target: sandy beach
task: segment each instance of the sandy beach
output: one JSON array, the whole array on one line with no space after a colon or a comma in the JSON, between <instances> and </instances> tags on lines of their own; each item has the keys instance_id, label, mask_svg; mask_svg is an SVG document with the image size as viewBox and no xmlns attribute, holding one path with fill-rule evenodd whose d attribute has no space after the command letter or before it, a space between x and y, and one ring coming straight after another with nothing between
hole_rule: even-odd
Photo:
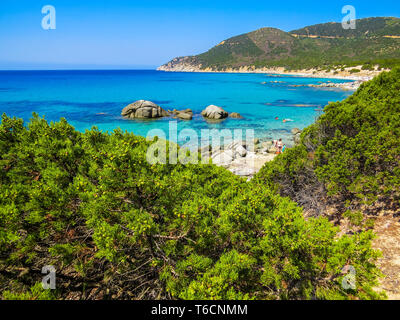
<instances>
[{"instance_id":1,"label":"sandy beach","mask_svg":"<svg viewBox=\"0 0 400 320\"><path fill-rule=\"evenodd\" d=\"M164 65L157 68L158 71L175 72L191 72L214 73L254 73L273 74L278 76L283 75L287 75L305 77L316 78L341 79L346 80L363 81L363 82L371 80L376 76L385 71L391 71L389 70L377 70L377 67L374 71L370 70L362 70L362 66L360 66L345 68L344 71L338 70L324 71L315 69L293 70L288 70L282 67L270 68L257 68L250 66L235 68L227 68L223 70L215 70L212 68L204 68L204 69L188 64L182 63L171 67ZM360 72L349 72L356 69Z\"/></svg>"}]
</instances>

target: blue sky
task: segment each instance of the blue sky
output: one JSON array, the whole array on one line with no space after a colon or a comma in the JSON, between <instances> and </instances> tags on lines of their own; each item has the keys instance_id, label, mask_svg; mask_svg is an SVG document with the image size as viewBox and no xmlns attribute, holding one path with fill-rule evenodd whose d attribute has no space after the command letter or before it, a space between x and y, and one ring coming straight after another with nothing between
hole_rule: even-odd
<instances>
[{"instance_id":1,"label":"blue sky","mask_svg":"<svg viewBox=\"0 0 400 320\"><path fill-rule=\"evenodd\" d=\"M376 16L393 16L400 17L400 0L361 1L357 0L337 1L307 1L291 0L281 1L255 0L227 1L189 0L183 1L151 0L98 0L94 1L60 0L0 0L0 69L24 69L149 68L153 68L177 56L197 54L203 52L227 38L263 27L275 27L287 31L318 23L341 20L343 16L341 10L344 5L353 5L357 10L357 18ZM41 12L43 5L52 5L56 8L57 30L42 30L41 21L44 16Z\"/></svg>"}]
</instances>

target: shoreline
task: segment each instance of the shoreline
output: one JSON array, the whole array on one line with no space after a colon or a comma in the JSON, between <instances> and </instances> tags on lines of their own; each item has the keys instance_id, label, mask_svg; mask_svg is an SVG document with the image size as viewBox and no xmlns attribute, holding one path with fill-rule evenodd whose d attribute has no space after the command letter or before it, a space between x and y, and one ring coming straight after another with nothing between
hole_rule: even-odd
<instances>
[{"instance_id":1,"label":"shoreline","mask_svg":"<svg viewBox=\"0 0 400 320\"><path fill-rule=\"evenodd\" d=\"M165 66L161 66L156 70L163 72L223 73L232 74L238 73L247 74L257 74L274 75L277 77L294 76L301 77L326 79L326 81L320 84L298 85L298 88L302 86L320 89L338 89L346 91L355 91L365 82L372 80L373 78L386 70L375 71L361 70L361 65L358 69L357 75L352 74L348 71L336 71L337 74L314 70L304 70L288 71L283 68L264 69L242 68L237 70L229 69L223 71L219 71L208 69L191 68L185 67L186 68L177 67L169 68ZM273 161L277 155L274 151L273 142L268 140L262 141L258 139L254 150L248 150L248 146L237 141L227 146L223 145L218 150L212 151L207 148L207 152L211 151L211 158L213 163L218 166L223 167L234 174L245 178L250 179L268 162ZM300 139L301 129L294 129L291 133L292 139L295 145ZM329 79L336 79L347 80L347 82L337 83L329 81ZM199 150L201 154L203 150Z\"/></svg>"},{"instance_id":2,"label":"shoreline","mask_svg":"<svg viewBox=\"0 0 400 320\"><path fill-rule=\"evenodd\" d=\"M156 71L171 72L214 73L261 74L268 74L280 76L292 76L312 78L337 79L355 81L361 81L365 82L371 80L381 73L389 70L377 70L373 71L369 70L362 70L362 66L347 68L343 71L337 71L337 73L333 72L319 71L315 69L301 70L287 70L283 67L271 68L261 68L243 67L236 69L228 68L222 71L220 70L214 70L210 68L201 69L193 66L179 66L169 67L164 65L157 68ZM349 71L355 69L360 71L355 74Z\"/></svg>"},{"instance_id":3,"label":"shoreline","mask_svg":"<svg viewBox=\"0 0 400 320\"><path fill-rule=\"evenodd\" d=\"M215 148L211 145L202 148L198 148L197 152L201 155L201 158L211 159L213 164L217 166L222 167L236 175L251 180L261 169L267 162L273 161L278 154L278 150L275 146L276 141L269 139L263 139L255 138L252 143L246 140L233 140L226 144L225 143ZM302 130L296 128L291 131L291 139L295 146L300 140ZM290 148L287 140L286 144L283 140L283 144Z\"/></svg>"},{"instance_id":4,"label":"shoreline","mask_svg":"<svg viewBox=\"0 0 400 320\"><path fill-rule=\"evenodd\" d=\"M288 71L283 68L264 69L255 69L241 68L237 70L229 69L222 71L216 70L181 67L168 68L163 66L156 69L161 72L214 73L239 74L264 74L278 77L293 76L298 77L326 79L323 83L319 84L293 85L293 87L307 87L319 89L339 89L345 91L355 91L365 82L372 80L373 78L386 70L374 71L361 70L361 66L357 75L351 74L347 71L338 72L338 74L329 73L324 71L308 70L304 70ZM257 139L254 150L248 150L247 146L237 141L229 145L222 145L219 149L211 151L212 162L216 165L224 168L236 175L245 178L250 179L268 162L273 161L276 156L272 141L261 139ZM291 131L292 140L295 144L299 141L302 130L297 128ZM337 83L329 81L329 79L336 79L347 80L347 82ZM290 142L286 140L286 145ZM239 153L238 148L242 150Z\"/></svg>"}]
</instances>

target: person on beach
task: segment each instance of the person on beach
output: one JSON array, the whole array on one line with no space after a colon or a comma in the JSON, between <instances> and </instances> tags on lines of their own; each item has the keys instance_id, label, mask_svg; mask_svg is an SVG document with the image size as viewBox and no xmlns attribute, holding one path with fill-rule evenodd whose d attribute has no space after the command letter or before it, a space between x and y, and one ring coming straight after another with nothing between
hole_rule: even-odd
<instances>
[{"instance_id":1,"label":"person on beach","mask_svg":"<svg viewBox=\"0 0 400 320\"><path fill-rule=\"evenodd\" d=\"M279 139L279 142L278 140L276 146L277 150L277 154L281 154L283 149L283 144L282 139Z\"/></svg>"}]
</instances>

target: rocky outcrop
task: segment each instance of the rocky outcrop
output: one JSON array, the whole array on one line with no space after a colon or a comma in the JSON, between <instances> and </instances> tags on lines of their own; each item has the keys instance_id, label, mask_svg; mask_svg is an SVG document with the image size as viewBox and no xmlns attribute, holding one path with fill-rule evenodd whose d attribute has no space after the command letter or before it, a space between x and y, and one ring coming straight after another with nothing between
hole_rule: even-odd
<instances>
[{"instance_id":1,"label":"rocky outcrop","mask_svg":"<svg viewBox=\"0 0 400 320\"><path fill-rule=\"evenodd\" d=\"M211 159L212 163L218 166L224 167L233 173L240 176L250 178L254 176L262 167L265 163L274 159L276 155L275 153L269 153L268 150L261 147L266 143L266 145L271 146L272 142L262 142L257 145L247 145L247 141L233 141L225 146L213 148L209 146L199 149L199 153L201 153L201 157L206 160Z\"/></svg>"},{"instance_id":2,"label":"rocky outcrop","mask_svg":"<svg viewBox=\"0 0 400 320\"><path fill-rule=\"evenodd\" d=\"M126 106L122 111L121 114L124 118L131 119L139 118L140 119L145 119L158 118L168 116L168 112L166 111L156 104L150 101L140 100Z\"/></svg>"},{"instance_id":3,"label":"rocky outcrop","mask_svg":"<svg viewBox=\"0 0 400 320\"><path fill-rule=\"evenodd\" d=\"M337 88L345 90L354 91L358 89L364 81L362 80L357 80L357 81L341 83L333 83L328 81L328 82L316 85L312 84L307 85L308 87L321 88Z\"/></svg>"},{"instance_id":4,"label":"rocky outcrop","mask_svg":"<svg viewBox=\"0 0 400 320\"><path fill-rule=\"evenodd\" d=\"M200 64L191 57L178 57L176 58L175 58L169 62L157 68L158 71L166 71L185 72L196 72L201 70L202 69L202 65Z\"/></svg>"},{"instance_id":5,"label":"rocky outcrop","mask_svg":"<svg viewBox=\"0 0 400 320\"><path fill-rule=\"evenodd\" d=\"M227 150L220 150L213 153L211 158L213 163L219 166L226 166L230 165L233 160L235 159L235 155L233 150L225 149Z\"/></svg>"},{"instance_id":6,"label":"rocky outcrop","mask_svg":"<svg viewBox=\"0 0 400 320\"><path fill-rule=\"evenodd\" d=\"M227 112L220 107L213 105L211 105L201 112L202 116L207 119L218 120L224 119L228 117L228 112Z\"/></svg>"},{"instance_id":7,"label":"rocky outcrop","mask_svg":"<svg viewBox=\"0 0 400 320\"><path fill-rule=\"evenodd\" d=\"M299 129L298 128L294 128L291 132L293 136L293 140L295 144L301 143L300 142L301 139L300 139L302 131Z\"/></svg>"}]
</instances>

